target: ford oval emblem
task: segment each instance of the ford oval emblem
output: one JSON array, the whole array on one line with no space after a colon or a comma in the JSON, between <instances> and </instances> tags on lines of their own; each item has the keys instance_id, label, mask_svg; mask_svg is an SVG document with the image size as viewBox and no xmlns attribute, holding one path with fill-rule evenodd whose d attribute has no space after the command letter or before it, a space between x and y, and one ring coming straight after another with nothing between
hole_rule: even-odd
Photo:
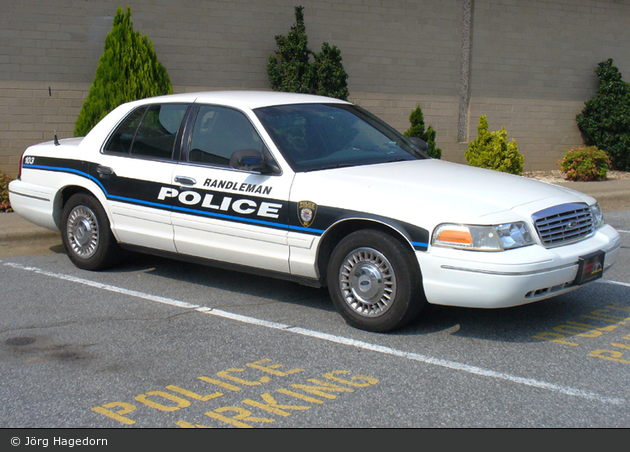
<instances>
[{"instance_id":1,"label":"ford oval emblem","mask_svg":"<svg viewBox=\"0 0 630 452\"><path fill-rule=\"evenodd\" d=\"M566 225L565 230L570 231L575 229L578 227L578 223L577 221L573 221Z\"/></svg>"}]
</instances>

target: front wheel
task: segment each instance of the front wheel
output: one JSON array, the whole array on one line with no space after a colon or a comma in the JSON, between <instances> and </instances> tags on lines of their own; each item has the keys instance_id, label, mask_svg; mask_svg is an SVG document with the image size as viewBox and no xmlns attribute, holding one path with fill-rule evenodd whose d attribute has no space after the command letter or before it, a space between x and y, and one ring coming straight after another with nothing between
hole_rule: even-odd
<instances>
[{"instance_id":1,"label":"front wheel","mask_svg":"<svg viewBox=\"0 0 630 452\"><path fill-rule=\"evenodd\" d=\"M82 269L91 270L101 270L113 264L119 250L115 239L112 234L106 213L98 201L91 196L81 193L74 195L69 199L64 207L62 215L62 240L68 256L74 265Z\"/></svg>"},{"instance_id":2,"label":"front wheel","mask_svg":"<svg viewBox=\"0 0 630 452\"><path fill-rule=\"evenodd\" d=\"M419 269L412 251L391 235L375 230L361 230L348 235L336 246L330 258L327 275L329 291L333 302L338 311L351 326L374 332L387 332L403 326L416 318L426 304Z\"/></svg>"}]
</instances>

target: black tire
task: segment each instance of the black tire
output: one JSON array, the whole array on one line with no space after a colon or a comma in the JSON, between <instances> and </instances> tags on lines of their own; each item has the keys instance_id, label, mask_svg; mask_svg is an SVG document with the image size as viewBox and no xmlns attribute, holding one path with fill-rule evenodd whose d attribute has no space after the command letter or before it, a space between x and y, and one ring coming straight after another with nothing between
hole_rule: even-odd
<instances>
[{"instance_id":1,"label":"black tire","mask_svg":"<svg viewBox=\"0 0 630 452\"><path fill-rule=\"evenodd\" d=\"M424 294L419 266L411 249L389 234L376 230L359 230L342 239L332 252L328 265L327 280L330 295L336 308L349 325L368 331L384 333L402 327L416 318L427 304Z\"/></svg>"},{"instance_id":2,"label":"black tire","mask_svg":"<svg viewBox=\"0 0 630 452\"><path fill-rule=\"evenodd\" d=\"M93 271L102 270L114 264L120 254L120 250L110 228L110 223L102 206L95 198L86 194L80 193L74 195L67 201L62 213L61 237L67 254L72 263L79 268Z\"/></svg>"}]
</instances>

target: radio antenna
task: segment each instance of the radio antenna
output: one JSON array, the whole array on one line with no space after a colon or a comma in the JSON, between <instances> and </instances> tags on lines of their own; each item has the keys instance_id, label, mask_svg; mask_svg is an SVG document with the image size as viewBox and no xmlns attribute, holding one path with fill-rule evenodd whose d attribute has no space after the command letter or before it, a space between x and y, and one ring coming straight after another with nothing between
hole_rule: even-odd
<instances>
[{"instance_id":1,"label":"radio antenna","mask_svg":"<svg viewBox=\"0 0 630 452\"><path fill-rule=\"evenodd\" d=\"M57 130L55 128L54 133L54 144L55 146L59 146L60 145L57 134ZM49 97L52 97L52 91L50 86L48 87Z\"/></svg>"}]
</instances>

